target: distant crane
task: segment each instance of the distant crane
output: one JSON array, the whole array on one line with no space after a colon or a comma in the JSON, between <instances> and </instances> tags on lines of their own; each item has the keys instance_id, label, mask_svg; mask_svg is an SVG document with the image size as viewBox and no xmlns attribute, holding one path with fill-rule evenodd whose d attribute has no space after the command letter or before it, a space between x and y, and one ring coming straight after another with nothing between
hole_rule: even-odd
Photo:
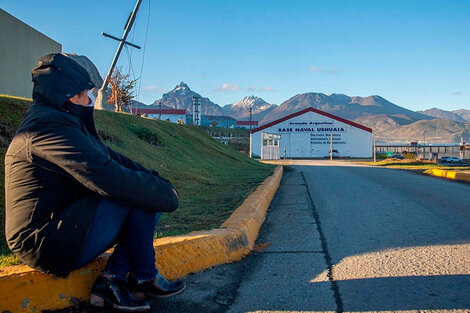
<instances>
[{"instance_id":1,"label":"distant crane","mask_svg":"<svg viewBox=\"0 0 470 313\"><path fill-rule=\"evenodd\" d=\"M200 126L200 99L198 96L194 96L192 97L193 103L193 124L197 126Z\"/></svg>"}]
</instances>

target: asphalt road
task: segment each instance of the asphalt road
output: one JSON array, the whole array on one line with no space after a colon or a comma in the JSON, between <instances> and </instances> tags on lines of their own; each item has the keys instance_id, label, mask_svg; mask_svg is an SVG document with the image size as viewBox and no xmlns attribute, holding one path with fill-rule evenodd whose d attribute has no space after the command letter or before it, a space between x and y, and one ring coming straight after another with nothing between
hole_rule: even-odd
<instances>
[{"instance_id":1,"label":"asphalt road","mask_svg":"<svg viewBox=\"0 0 470 313\"><path fill-rule=\"evenodd\" d=\"M286 173L260 233L257 251L241 262L217 267L188 277L188 289L176 297L152 301L152 312L411 312L470 312L470 184L430 177L401 170L367 167L339 161L312 161L306 166L294 166L295 170ZM88 311L90 307L80 306L77 311Z\"/></svg>"},{"instance_id":2,"label":"asphalt road","mask_svg":"<svg viewBox=\"0 0 470 313\"><path fill-rule=\"evenodd\" d=\"M264 254L252 275L241 283L235 303L228 312L267 311L358 312L470 312L470 185L426 176L401 170L357 166L347 162L313 161L310 166L295 166L296 171L284 180L267 222L269 232L261 235L261 240L272 243L277 251L285 251L274 255ZM305 227L312 219L304 215L304 206L307 202L315 223L315 234ZM279 234L284 236L271 241L273 230L279 227L283 229ZM300 177L304 180L309 195L305 202ZM274 227L272 218L284 214L284 218L277 219ZM282 244L283 240L289 240L289 245ZM280 274L285 282L276 279ZM321 251L323 259L314 251ZM294 253L297 248L305 253ZM297 188L290 188L292 182Z\"/></svg>"}]
</instances>

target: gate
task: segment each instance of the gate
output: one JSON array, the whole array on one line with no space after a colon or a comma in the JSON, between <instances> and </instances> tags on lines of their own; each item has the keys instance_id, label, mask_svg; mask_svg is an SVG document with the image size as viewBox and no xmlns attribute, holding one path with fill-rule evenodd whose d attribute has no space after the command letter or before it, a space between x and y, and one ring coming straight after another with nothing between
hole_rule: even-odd
<instances>
[{"instance_id":1,"label":"gate","mask_svg":"<svg viewBox=\"0 0 470 313\"><path fill-rule=\"evenodd\" d=\"M280 135L274 134L262 133L261 148L261 159L266 160L276 160L280 159Z\"/></svg>"}]
</instances>

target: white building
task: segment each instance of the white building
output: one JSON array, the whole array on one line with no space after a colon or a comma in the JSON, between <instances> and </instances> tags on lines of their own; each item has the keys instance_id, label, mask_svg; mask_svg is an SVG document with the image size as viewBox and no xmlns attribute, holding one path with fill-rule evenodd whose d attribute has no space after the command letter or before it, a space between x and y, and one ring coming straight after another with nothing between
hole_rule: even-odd
<instances>
[{"instance_id":1,"label":"white building","mask_svg":"<svg viewBox=\"0 0 470 313\"><path fill-rule=\"evenodd\" d=\"M278 145L280 150L280 157L295 158L309 158L328 157L330 153L331 139L333 143L333 155L343 157L363 157L367 158L372 157L373 149L372 129L345 119L313 108L308 108L259 127L252 130L250 137L250 151L252 156L262 157L263 145L266 151L272 151L272 145ZM279 135L280 138L278 142L268 139L274 137L269 135Z\"/></svg>"},{"instance_id":2,"label":"white building","mask_svg":"<svg viewBox=\"0 0 470 313\"><path fill-rule=\"evenodd\" d=\"M186 123L186 110L182 109L167 109L149 108L145 108L135 107L131 109L131 113L135 115L144 116L151 118L164 120L176 123L180 120Z\"/></svg>"}]
</instances>

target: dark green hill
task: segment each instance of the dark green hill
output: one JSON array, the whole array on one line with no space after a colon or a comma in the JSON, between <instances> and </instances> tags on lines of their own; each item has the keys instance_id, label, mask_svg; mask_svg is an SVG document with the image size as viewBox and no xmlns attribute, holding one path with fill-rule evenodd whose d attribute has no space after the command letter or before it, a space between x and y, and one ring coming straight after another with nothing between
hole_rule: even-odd
<instances>
[{"instance_id":1,"label":"dark green hill","mask_svg":"<svg viewBox=\"0 0 470 313\"><path fill-rule=\"evenodd\" d=\"M233 149L214 140L203 131L193 126L179 125L168 122L143 118L130 115L104 111L95 111L95 119L98 131L103 140L108 146L148 167L158 171L173 182L180 194L180 208L172 214L163 214L157 234L162 236L186 233L194 230L209 229L219 226L264 179L272 173L273 166L260 163ZM11 139L22 118L31 104L31 100L0 96L0 155L2 162L0 169L0 186L2 190L0 205L0 264L10 264L15 261L11 256L4 240L3 228L4 196L4 170L3 166L4 154Z\"/></svg>"}]
</instances>

